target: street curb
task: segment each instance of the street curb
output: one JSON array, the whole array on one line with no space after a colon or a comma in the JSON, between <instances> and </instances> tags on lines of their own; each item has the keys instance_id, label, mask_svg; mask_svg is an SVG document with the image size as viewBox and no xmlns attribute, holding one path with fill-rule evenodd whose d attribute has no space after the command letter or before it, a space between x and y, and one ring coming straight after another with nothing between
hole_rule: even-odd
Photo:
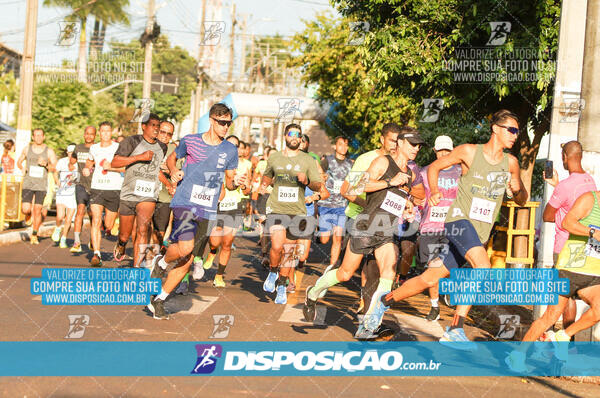
<instances>
[{"instance_id":1,"label":"street curb","mask_svg":"<svg viewBox=\"0 0 600 398\"><path fill-rule=\"evenodd\" d=\"M31 227L27 227L22 229L0 233L0 246L10 245L11 244L23 242L28 242L30 239ZM38 236L43 237L49 237L52 233L56 224L52 220L47 222L43 223L38 232ZM88 219L84 219L83 225L89 225L90 223Z\"/></svg>"}]
</instances>

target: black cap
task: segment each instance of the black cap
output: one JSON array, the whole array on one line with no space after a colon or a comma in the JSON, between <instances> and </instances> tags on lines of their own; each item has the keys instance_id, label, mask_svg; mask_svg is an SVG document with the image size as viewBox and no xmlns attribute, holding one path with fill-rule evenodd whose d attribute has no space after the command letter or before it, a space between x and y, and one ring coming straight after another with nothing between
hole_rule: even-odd
<instances>
[{"instance_id":1,"label":"black cap","mask_svg":"<svg viewBox=\"0 0 600 398\"><path fill-rule=\"evenodd\" d=\"M418 144L425 145L426 143L422 138L417 131L411 131L409 132L400 133L397 139L404 139L408 140L411 144L415 145Z\"/></svg>"}]
</instances>

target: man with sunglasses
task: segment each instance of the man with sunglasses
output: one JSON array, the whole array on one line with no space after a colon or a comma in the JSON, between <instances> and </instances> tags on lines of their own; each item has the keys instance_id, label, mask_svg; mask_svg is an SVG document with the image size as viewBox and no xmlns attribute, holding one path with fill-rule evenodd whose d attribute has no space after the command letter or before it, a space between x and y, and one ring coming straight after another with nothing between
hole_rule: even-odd
<instances>
[{"instance_id":1,"label":"man with sunglasses","mask_svg":"<svg viewBox=\"0 0 600 398\"><path fill-rule=\"evenodd\" d=\"M430 189L429 206L438 206L443 198L438 185L438 178L441 171L455 165L462 165L462 175L459 181L457 197L448 210L444 226L447 248L438 253L438 258L430 261L427 270L417 277L410 279L401 286L381 299L386 306L420 293L428 288L436 286L439 280L448 276L451 269L463 266L468 262L473 268L491 268L490 260L484 247L501 207L506 189L510 190L516 203L523 206L529 197L521 180L518 160L513 156L503 151L512 147L517 139L519 131L517 116L508 110L500 110L491 116L491 136L488 142L482 145L466 144L456 147L449 155L439 158L430 165L427 175ZM440 340L442 342L451 343L454 348L468 350L475 348L465 334L463 328L464 321L471 306L458 306L452 322Z\"/></svg>"},{"instance_id":2,"label":"man with sunglasses","mask_svg":"<svg viewBox=\"0 0 600 398\"><path fill-rule=\"evenodd\" d=\"M234 184L234 173L238 163L238 155L236 146L224 139L232 122L232 111L225 104L217 103L210 108L209 115L210 128L206 132L184 136L175 150L167 159L167 166L170 172L171 180L177 187L171 202L171 208L173 212L172 232L170 236L171 243L164 256L158 255L152 261L152 277L161 278L166 275L166 279L163 283L161 293L152 299L148 307L155 319L169 319L164 307L164 301L183 279L188 272L191 264L195 237L206 242L215 223L219 195L224 181L227 189L233 190L238 187ZM181 171L177 166L176 159L185 159L185 163ZM174 268L167 273L168 266L173 264Z\"/></svg>"},{"instance_id":3,"label":"man with sunglasses","mask_svg":"<svg viewBox=\"0 0 600 398\"><path fill-rule=\"evenodd\" d=\"M288 263L287 258L282 259L286 247L286 258L297 251L289 248L296 248L298 240L312 236L316 226L315 219L306 217L305 192L306 185L316 193L321 189L321 178L315 159L300 150L302 134L300 124L289 124L285 129L286 147L281 151L275 153L269 157L261 182L261 191L264 193L269 185L273 184L273 190L267 202L266 208L267 218L265 232L271 236L270 263L270 272L262 287L265 291L271 293L277 290L276 304L287 304L286 286L288 278L292 271L290 267L280 268L280 262Z\"/></svg>"},{"instance_id":4,"label":"man with sunglasses","mask_svg":"<svg viewBox=\"0 0 600 398\"><path fill-rule=\"evenodd\" d=\"M153 222L155 239L161 246L161 254L166 250L164 243L165 233L169 224L171 211L170 207L170 203L175 192L176 185L171 182L168 168L165 161L161 165L162 174L159 174L160 188L158 199L153 217ZM169 121L161 121L157 139L167 146L167 152L165 156L165 160L174 152L176 145L171 141L174 133L174 125Z\"/></svg>"},{"instance_id":5,"label":"man with sunglasses","mask_svg":"<svg viewBox=\"0 0 600 398\"><path fill-rule=\"evenodd\" d=\"M408 166L408 160L415 157L419 147L424 142L415 130L411 130L411 136L403 129L398 136L398 140L395 149L389 154L377 157L368 168L368 181L365 186L366 200L363 214L357 216L341 266L337 269L330 270L322 275L313 287L307 288L303 311L306 321L313 322L316 315L316 303L330 287L349 280L359 267L364 256L374 254L379 272L377 287L369 303L365 303L367 309L355 335L358 340L377 338L377 332L385 312L389 307L383 306L380 299L391 290L394 277L398 251L394 237L400 219L406 218L413 208L409 198L411 183L417 176Z\"/></svg>"}]
</instances>

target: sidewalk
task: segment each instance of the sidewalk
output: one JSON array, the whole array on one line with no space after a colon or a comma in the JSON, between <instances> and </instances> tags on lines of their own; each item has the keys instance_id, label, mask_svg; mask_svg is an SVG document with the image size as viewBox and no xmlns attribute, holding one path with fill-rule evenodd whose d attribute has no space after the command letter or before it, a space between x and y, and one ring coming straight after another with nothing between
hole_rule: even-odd
<instances>
[{"instance_id":1,"label":"sidewalk","mask_svg":"<svg viewBox=\"0 0 600 398\"><path fill-rule=\"evenodd\" d=\"M29 226L24 228L12 229L8 229L0 232L0 246L3 246L21 242L25 242L29 241L32 228ZM43 222L38 232L38 236L43 237L47 237L51 236L55 226L55 218L56 217L52 216L47 217L47 221ZM84 226L90 223L89 219L84 218Z\"/></svg>"}]
</instances>

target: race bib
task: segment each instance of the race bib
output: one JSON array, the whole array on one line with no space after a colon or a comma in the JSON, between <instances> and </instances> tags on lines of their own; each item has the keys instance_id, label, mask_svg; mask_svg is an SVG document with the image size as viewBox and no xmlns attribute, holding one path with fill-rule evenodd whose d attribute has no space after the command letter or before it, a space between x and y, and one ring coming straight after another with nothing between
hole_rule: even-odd
<instances>
[{"instance_id":1,"label":"race bib","mask_svg":"<svg viewBox=\"0 0 600 398\"><path fill-rule=\"evenodd\" d=\"M380 207L382 209L398 217L402 217L403 212L406 204L406 199L390 191L388 191L384 200Z\"/></svg>"},{"instance_id":2,"label":"race bib","mask_svg":"<svg viewBox=\"0 0 600 398\"><path fill-rule=\"evenodd\" d=\"M473 198L469 216L472 219L491 224L493 220L494 211L496 206L496 202L484 199L478 198Z\"/></svg>"},{"instance_id":3,"label":"race bib","mask_svg":"<svg viewBox=\"0 0 600 398\"><path fill-rule=\"evenodd\" d=\"M44 168L39 166L33 166L33 165L29 167L29 176L33 178L43 178L44 174Z\"/></svg>"},{"instance_id":4,"label":"race bib","mask_svg":"<svg viewBox=\"0 0 600 398\"><path fill-rule=\"evenodd\" d=\"M340 193L342 184L343 184L343 181L333 181L333 183L332 192L330 193L336 194Z\"/></svg>"},{"instance_id":5,"label":"race bib","mask_svg":"<svg viewBox=\"0 0 600 398\"><path fill-rule=\"evenodd\" d=\"M154 195L155 183L150 181L142 180L136 180L134 191L134 194L138 196L147 197L153 197Z\"/></svg>"},{"instance_id":6,"label":"race bib","mask_svg":"<svg viewBox=\"0 0 600 398\"><path fill-rule=\"evenodd\" d=\"M97 177L94 182L94 189L107 190L111 189L111 180L109 176L103 175L101 177ZM136 183L136 190L137 188L137 181Z\"/></svg>"},{"instance_id":7,"label":"race bib","mask_svg":"<svg viewBox=\"0 0 600 398\"><path fill-rule=\"evenodd\" d=\"M229 211L237 209L238 201L234 198L224 198L224 200L219 203L219 210L224 211Z\"/></svg>"},{"instance_id":8,"label":"race bib","mask_svg":"<svg viewBox=\"0 0 600 398\"><path fill-rule=\"evenodd\" d=\"M298 187L286 187L280 186L278 190L278 201L290 203L297 202L299 197L298 195L299 191Z\"/></svg>"},{"instance_id":9,"label":"race bib","mask_svg":"<svg viewBox=\"0 0 600 398\"><path fill-rule=\"evenodd\" d=\"M434 206L430 208L430 216L429 218L431 222L440 223L440 222L444 222L446 218L446 216L449 210L449 206Z\"/></svg>"},{"instance_id":10,"label":"race bib","mask_svg":"<svg viewBox=\"0 0 600 398\"><path fill-rule=\"evenodd\" d=\"M191 196L190 198L190 202L203 206L207 207L211 207L213 203L215 196L217 193L217 188L209 188L204 186L198 185L193 185Z\"/></svg>"},{"instance_id":11,"label":"race bib","mask_svg":"<svg viewBox=\"0 0 600 398\"><path fill-rule=\"evenodd\" d=\"M584 254L589 257L595 258L596 259L600 259L600 241L597 240L591 237L588 240L584 249ZM589 226L597 230L600 230L600 227L593 225Z\"/></svg>"}]
</instances>

